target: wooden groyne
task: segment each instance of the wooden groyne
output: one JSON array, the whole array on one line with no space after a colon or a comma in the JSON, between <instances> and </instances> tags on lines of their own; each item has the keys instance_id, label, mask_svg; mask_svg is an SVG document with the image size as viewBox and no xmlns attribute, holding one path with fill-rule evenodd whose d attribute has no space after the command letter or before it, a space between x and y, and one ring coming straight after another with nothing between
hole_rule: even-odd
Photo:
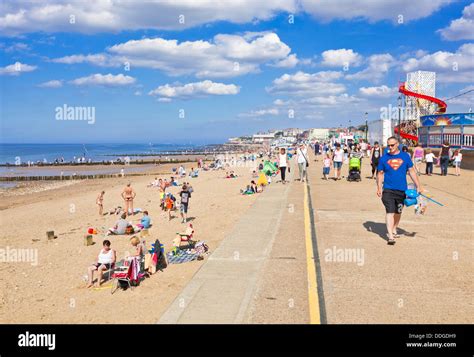
<instances>
[{"instance_id":1,"label":"wooden groyne","mask_svg":"<svg viewBox=\"0 0 474 357\"><path fill-rule=\"evenodd\" d=\"M151 176L170 175L170 173L129 173L125 174L117 173L112 174L100 174L82 175L78 174L74 175L53 175L31 176L0 176L0 182L17 182L40 181L52 181L75 180L98 179L113 178L120 178L138 176Z\"/></svg>"}]
</instances>

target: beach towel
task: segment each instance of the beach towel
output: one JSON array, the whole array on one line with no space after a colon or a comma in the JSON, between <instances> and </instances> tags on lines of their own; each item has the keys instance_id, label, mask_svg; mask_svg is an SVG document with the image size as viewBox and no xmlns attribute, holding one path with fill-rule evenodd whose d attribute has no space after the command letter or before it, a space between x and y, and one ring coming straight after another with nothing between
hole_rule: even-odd
<instances>
[{"instance_id":1,"label":"beach towel","mask_svg":"<svg viewBox=\"0 0 474 357\"><path fill-rule=\"evenodd\" d=\"M167 260L169 264L179 264L189 262L198 259L199 255L198 253L188 253L188 251L184 250L178 250L176 255L173 255L172 252L168 252L167 255Z\"/></svg>"}]
</instances>

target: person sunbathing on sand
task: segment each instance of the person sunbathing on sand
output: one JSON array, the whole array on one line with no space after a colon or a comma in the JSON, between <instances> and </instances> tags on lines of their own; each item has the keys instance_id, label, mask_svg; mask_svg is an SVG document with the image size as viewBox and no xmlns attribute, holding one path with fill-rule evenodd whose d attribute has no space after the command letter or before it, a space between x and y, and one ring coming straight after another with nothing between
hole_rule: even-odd
<instances>
[{"instance_id":1,"label":"person sunbathing on sand","mask_svg":"<svg viewBox=\"0 0 474 357\"><path fill-rule=\"evenodd\" d=\"M147 187L157 187L159 186L159 182L158 178L155 177L154 181L152 181L149 185L148 183Z\"/></svg>"},{"instance_id":2,"label":"person sunbathing on sand","mask_svg":"<svg viewBox=\"0 0 474 357\"><path fill-rule=\"evenodd\" d=\"M133 203L134 198L136 197L136 193L135 192L131 186L131 183L128 183L126 187L124 189L121 195L125 202L125 211L127 215L130 215L130 209L132 215L134 214Z\"/></svg>"},{"instance_id":3,"label":"person sunbathing on sand","mask_svg":"<svg viewBox=\"0 0 474 357\"><path fill-rule=\"evenodd\" d=\"M96 200L96 203L99 207L99 215L102 216L103 214L103 202L105 191L102 191L98 196Z\"/></svg>"},{"instance_id":4,"label":"person sunbathing on sand","mask_svg":"<svg viewBox=\"0 0 474 357\"><path fill-rule=\"evenodd\" d=\"M101 285L103 272L110 269L116 260L116 251L110 248L111 244L110 240L103 240L103 247L99 253L96 262L88 268L88 283L87 288L93 287L93 279L94 271L98 271L97 287Z\"/></svg>"}]
</instances>

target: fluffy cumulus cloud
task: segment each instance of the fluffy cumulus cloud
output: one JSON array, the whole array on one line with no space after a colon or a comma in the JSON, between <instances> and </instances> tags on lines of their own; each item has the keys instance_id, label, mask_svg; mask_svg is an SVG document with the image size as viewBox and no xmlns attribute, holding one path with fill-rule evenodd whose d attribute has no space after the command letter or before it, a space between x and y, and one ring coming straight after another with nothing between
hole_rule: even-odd
<instances>
[{"instance_id":1,"label":"fluffy cumulus cloud","mask_svg":"<svg viewBox=\"0 0 474 357\"><path fill-rule=\"evenodd\" d=\"M292 68L296 66L299 62L299 60L296 55L297 54L291 54L286 58L282 60L275 63L276 64L270 65L272 66L280 68Z\"/></svg>"},{"instance_id":2,"label":"fluffy cumulus cloud","mask_svg":"<svg viewBox=\"0 0 474 357\"><path fill-rule=\"evenodd\" d=\"M437 72L437 80L446 83L474 83L474 43L468 43L459 47L456 52L440 51L417 58L410 58L405 61L403 65L403 70L409 72L418 70L433 71Z\"/></svg>"},{"instance_id":3,"label":"fluffy cumulus cloud","mask_svg":"<svg viewBox=\"0 0 474 357\"><path fill-rule=\"evenodd\" d=\"M79 32L83 33L114 32L125 30L152 29L180 30L215 21L228 21L236 23L247 23L257 20L269 20L280 12L295 12L297 7L296 0L274 0L270 1L236 0L217 1L201 0L174 0L144 1L137 5L134 1L106 0L89 1L79 0L64 1L60 0L29 1L3 0L0 9L0 31L8 35L15 35L30 32L42 31L47 32Z\"/></svg>"},{"instance_id":4,"label":"fluffy cumulus cloud","mask_svg":"<svg viewBox=\"0 0 474 357\"><path fill-rule=\"evenodd\" d=\"M394 23L399 23L400 18L404 23L429 16L444 6L455 0L386 0L382 1L366 0L337 1L331 0L300 0L300 4L304 10L315 18L322 21L330 21L336 19L348 20L353 19L363 19L372 22L383 20L388 20Z\"/></svg>"},{"instance_id":5,"label":"fluffy cumulus cloud","mask_svg":"<svg viewBox=\"0 0 474 357\"><path fill-rule=\"evenodd\" d=\"M190 99L196 97L200 97L212 95L234 95L239 93L240 89L239 87L233 84L216 83L209 80L207 80L200 82L188 83L184 85L172 85L168 84L160 86L148 93L150 95L159 97L158 101L164 102L168 102L174 99Z\"/></svg>"},{"instance_id":6,"label":"fluffy cumulus cloud","mask_svg":"<svg viewBox=\"0 0 474 357\"><path fill-rule=\"evenodd\" d=\"M452 41L459 40L474 40L474 2L468 6L464 8L463 13L461 18L451 21L450 25L447 27L438 31L441 35L443 39Z\"/></svg>"},{"instance_id":7,"label":"fluffy cumulus cloud","mask_svg":"<svg viewBox=\"0 0 474 357\"><path fill-rule=\"evenodd\" d=\"M132 40L109 47L106 53L82 55L75 55L52 59L53 62L69 64L78 63L88 63L100 66L113 66L118 67L128 63L132 67L142 67L160 70L171 76L194 75L198 78L209 77L215 78L222 77L231 77L258 72L261 64L272 63L283 67L295 65L297 61L296 56L290 56L291 49L274 33L265 32L240 35L217 34L212 41L199 40L179 42L175 40L168 40L161 38L146 38L138 40Z\"/></svg>"},{"instance_id":8,"label":"fluffy cumulus cloud","mask_svg":"<svg viewBox=\"0 0 474 357\"><path fill-rule=\"evenodd\" d=\"M361 71L357 72L353 74L346 75L346 78L350 80L365 80L376 83L380 82L385 76L391 68L392 68L398 63L393 56L387 53L385 54L377 54L371 55L368 59L368 64L366 68Z\"/></svg>"},{"instance_id":9,"label":"fluffy cumulus cloud","mask_svg":"<svg viewBox=\"0 0 474 357\"><path fill-rule=\"evenodd\" d=\"M322 53L322 60L321 64L324 66L333 67L341 67L358 66L362 60L362 56L355 52L351 49L338 49L336 50L327 50Z\"/></svg>"},{"instance_id":10,"label":"fluffy cumulus cloud","mask_svg":"<svg viewBox=\"0 0 474 357\"><path fill-rule=\"evenodd\" d=\"M346 89L343 84L334 82L342 77L342 73L335 71L323 71L311 74L300 71L291 75L286 73L273 81L271 86L266 88L267 92L274 94L286 94L296 96L301 96L322 94L326 94L330 95L343 93Z\"/></svg>"},{"instance_id":11,"label":"fluffy cumulus cloud","mask_svg":"<svg viewBox=\"0 0 474 357\"><path fill-rule=\"evenodd\" d=\"M53 59L50 61L56 63L68 64L85 63L97 65L102 66L118 66L119 64L118 62L114 62L110 57L104 54L91 54L87 55L74 55Z\"/></svg>"},{"instance_id":12,"label":"fluffy cumulus cloud","mask_svg":"<svg viewBox=\"0 0 474 357\"><path fill-rule=\"evenodd\" d=\"M113 87L118 86L127 86L135 83L136 79L132 77L121 74L116 75L108 74L105 75L101 74L94 74L89 76L78 78L69 82L72 84L78 86L109 86Z\"/></svg>"},{"instance_id":13,"label":"fluffy cumulus cloud","mask_svg":"<svg viewBox=\"0 0 474 357\"><path fill-rule=\"evenodd\" d=\"M385 85L381 85L383 86L367 87L363 87L359 88L359 91L362 96L372 98L388 98L392 97L398 92L398 88L394 87L395 88L391 88Z\"/></svg>"},{"instance_id":14,"label":"fluffy cumulus cloud","mask_svg":"<svg viewBox=\"0 0 474 357\"><path fill-rule=\"evenodd\" d=\"M38 85L38 87L45 88L59 88L63 86L63 81L61 80L49 80L51 81L44 82Z\"/></svg>"},{"instance_id":15,"label":"fluffy cumulus cloud","mask_svg":"<svg viewBox=\"0 0 474 357\"><path fill-rule=\"evenodd\" d=\"M268 0L264 1L242 0L213 1L207 0L166 0L141 2L138 7L134 1L108 0L87 1L81 0L71 0L66 2L62 0L29 1L3 0L0 9L0 31L9 37L32 32L79 32L88 34L102 32L119 32L125 30L151 29L180 30L218 21L227 21L235 23L246 23L269 20L279 13L289 13L296 14L305 12L322 21L330 21L334 19L348 20L358 18L374 21L387 20L398 23L400 14L405 22L426 17L454 0L387 0L383 1L365 0L338 1L328 0Z\"/></svg>"},{"instance_id":16,"label":"fluffy cumulus cloud","mask_svg":"<svg viewBox=\"0 0 474 357\"><path fill-rule=\"evenodd\" d=\"M4 75L17 76L24 73L31 72L37 69L37 66L27 65L29 64L24 64L20 62L16 62L16 63L2 67L0 67L0 75Z\"/></svg>"}]
</instances>

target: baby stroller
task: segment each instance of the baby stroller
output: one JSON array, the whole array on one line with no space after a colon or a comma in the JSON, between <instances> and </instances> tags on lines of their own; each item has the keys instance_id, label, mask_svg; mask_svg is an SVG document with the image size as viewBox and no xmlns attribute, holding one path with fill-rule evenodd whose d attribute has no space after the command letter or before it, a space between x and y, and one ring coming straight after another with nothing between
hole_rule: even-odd
<instances>
[{"instance_id":1,"label":"baby stroller","mask_svg":"<svg viewBox=\"0 0 474 357\"><path fill-rule=\"evenodd\" d=\"M353 181L357 182L361 181L361 162L360 158L355 157L351 157L349 161L349 174L347 178L347 180L351 182Z\"/></svg>"}]
</instances>

